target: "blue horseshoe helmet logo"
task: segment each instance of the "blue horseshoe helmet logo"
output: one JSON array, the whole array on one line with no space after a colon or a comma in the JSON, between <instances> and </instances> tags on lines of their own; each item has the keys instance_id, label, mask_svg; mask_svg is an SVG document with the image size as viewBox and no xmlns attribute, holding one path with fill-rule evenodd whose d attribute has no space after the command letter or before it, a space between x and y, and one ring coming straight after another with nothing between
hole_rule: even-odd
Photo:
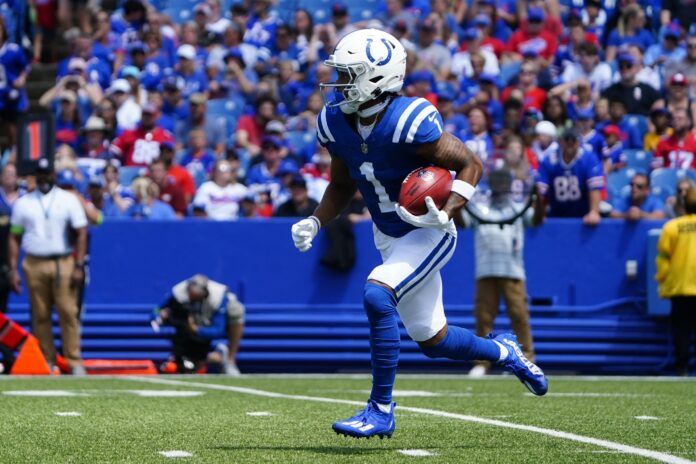
<instances>
[{"instance_id":1,"label":"blue horseshoe helmet logo","mask_svg":"<svg viewBox=\"0 0 696 464\"><path fill-rule=\"evenodd\" d=\"M376 63L377 66L381 66L387 64L391 59L392 55L392 51L390 46L386 39L382 38L381 40L387 50L387 56L382 60ZM375 63L375 59L371 53L371 48L373 40L372 38L367 38L366 54L371 63Z\"/></svg>"}]
</instances>

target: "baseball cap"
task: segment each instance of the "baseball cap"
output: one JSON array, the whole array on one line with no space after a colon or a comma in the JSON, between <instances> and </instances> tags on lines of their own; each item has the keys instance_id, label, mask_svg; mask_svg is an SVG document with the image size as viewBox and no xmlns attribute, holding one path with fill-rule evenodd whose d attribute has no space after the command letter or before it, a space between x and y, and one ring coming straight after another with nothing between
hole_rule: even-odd
<instances>
[{"instance_id":1,"label":"baseball cap","mask_svg":"<svg viewBox=\"0 0 696 464\"><path fill-rule=\"evenodd\" d=\"M533 106L532 106L525 108L523 115L524 118L531 117L541 120L543 116L542 112L537 108Z\"/></svg>"},{"instance_id":2,"label":"baseball cap","mask_svg":"<svg viewBox=\"0 0 696 464\"><path fill-rule=\"evenodd\" d=\"M277 120L271 120L266 124L265 129L264 129L266 133L278 133L282 134L285 130L285 127L283 123Z\"/></svg>"},{"instance_id":3,"label":"baseball cap","mask_svg":"<svg viewBox=\"0 0 696 464\"><path fill-rule=\"evenodd\" d=\"M283 146L283 142L279 138L272 136L264 136L262 139L262 148L271 146L272 147L276 148L280 148Z\"/></svg>"},{"instance_id":4,"label":"baseball cap","mask_svg":"<svg viewBox=\"0 0 696 464\"><path fill-rule=\"evenodd\" d=\"M533 7L528 10L528 21L531 22L542 22L544 19L544 11L540 8Z\"/></svg>"},{"instance_id":5,"label":"baseball cap","mask_svg":"<svg viewBox=\"0 0 696 464\"><path fill-rule=\"evenodd\" d=\"M581 135L576 129L571 127L572 128L566 128L561 132L560 139L565 140L573 140L578 141L581 139Z\"/></svg>"},{"instance_id":6,"label":"baseball cap","mask_svg":"<svg viewBox=\"0 0 696 464\"><path fill-rule=\"evenodd\" d=\"M432 32L436 30L435 23L430 19L427 18L419 23L419 27L418 25L419 30Z\"/></svg>"},{"instance_id":7,"label":"baseball cap","mask_svg":"<svg viewBox=\"0 0 696 464\"><path fill-rule=\"evenodd\" d=\"M111 85L107 90L106 94L110 95L117 92L130 93L131 89L130 83L126 80L122 78L113 81Z\"/></svg>"},{"instance_id":8,"label":"baseball cap","mask_svg":"<svg viewBox=\"0 0 696 464\"><path fill-rule=\"evenodd\" d=\"M194 14L196 14L201 13L207 16L211 15L211 10L209 6L205 3L198 3L193 9Z\"/></svg>"},{"instance_id":9,"label":"baseball cap","mask_svg":"<svg viewBox=\"0 0 696 464\"><path fill-rule=\"evenodd\" d=\"M478 0L478 4L480 5L489 6L495 6L495 0Z\"/></svg>"},{"instance_id":10,"label":"baseball cap","mask_svg":"<svg viewBox=\"0 0 696 464\"><path fill-rule=\"evenodd\" d=\"M131 54L136 53L145 53L149 51L148 47L144 42L140 41L134 41L130 43L129 43L127 48L129 53Z\"/></svg>"},{"instance_id":11,"label":"baseball cap","mask_svg":"<svg viewBox=\"0 0 696 464\"><path fill-rule=\"evenodd\" d=\"M76 187L77 183L74 172L68 169L64 169L57 173L56 181L56 185L63 187L72 187L72 188Z\"/></svg>"},{"instance_id":12,"label":"baseball cap","mask_svg":"<svg viewBox=\"0 0 696 464\"><path fill-rule=\"evenodd\" d=\"M681 31L679 27L680 26L673 25L671 24L665 28L664 35L665 38L679 39L681 36Z\"/></svg>"},{"instance_id":13,"label":"baseball cap","mask_svg":"<svg viewBox=\"0 0 696 464\"><path fill-rule=\"evenodd\" d=\"M97 116L90 116L87 120L84 129L86 131L103 131L107 128L103 119Z\"/></svg>"},{"instance_id":14,"label":"baseball cap","mask_svg":"<svg viewBox=\"0 0 696 464\"><path fill-rule=\"evenodd\" d=\"M119 75L120 78L132 77L136 79L140 79L140 71L137 67L130 65L121 68Z\"/></svg>"},{"instance_id":15,"label":"baseball cap","mask_svg":"<svg viewBox=\"0 0 696 464\"><path fill-rule=\"evenodd\" d=\"M618 63L630 63L631 65L635 64L635 57L631 54L627 52L623 52L618 55L617 59Z\"/></svg>"},{"instance_id":16,"label":"baseball cap","mask_svg":"<svg viewBox=\"0 0 696 464\"><path fill-rule=\"evenodd\" d=\"M668 116L669 118L670 114L670 113L668 109L664 108L658 108L651 110L650 115L651 118L662 115Z\"/></svg>"},{"instance_id":17,"label":"baseball cap","mask_svg":"<svg viewBox=\"0 0 696 464\"><path fill-rule=\"evenodd\" d=\"M463 40L467 41L471 40L475 40L479 38L479 31L475 28L467 28L463 33Z\"/></svg>"},{"instance_id":18,"label":"baseball cap","mask_svg":"<svg viewBox=\"0 0 696 464\"><path fill-rule=\"evenodd\" d=\"M105 181L102 176L94 174L89 177L88 182L88 186L91 187L105 187Z\"/></svg>"},{"instance_id":19,"label":"baseball cap","mask_svg":"<svg viewBox=\"0 0 696 464\"><path fill-rule=\"evenodd\" d=\"M487 15L483 14L480 14L476 15L473 22L475 26L480 27L485 27L490 25L491 24L491 20L490 19Z\"/></svg>"},{"instance_id":20,"label":"baseball cap","mask_svg":"<svg viewBox=\"0 0 696 464\"><path fill-rule=\"evenodd\" d=\"M85 70L87 66L86 62L83 58L77 57L73 57L75 58L71 58L68 64L68 70L71 71L78 70L83 71Z\"/></svg>"},{"instance_id":21,"label":"baseball cap","mask_svg":"<svg viewBox=\"0 0 696 464\"><path fill-rule=\"evenodd\" d=\"M523 51L523 57L526 58L535 58L539 57L539 54L538 50L532 49L527 49Z\"/></svg>"},{"instance_id":22,"label":"baseball cap","mask_svg":"<svg viewBox=\"0 0 696 464\"><path fill-rule=\"evenodd\" d=\"M424 70L415 71L411 73L408 80L412 83L423 82L427 82L432 83L434 76L430 71L423 69Z\"/></svg>"},{"instance_id":23,"label":"baseball cap","mask_svg":"<svg viewBox=\"0 0 696 464\"><path fill-rule=\"evenodd\" d=\"M591 108L584 108L586 109L581 109L577 111L576 115L576 119L581 120L590 120L594 119L594 110Z\"/></svg>"},{"instance_id":24,"label":"baseball cap","mask_svg":"<svg viewBox=\"0 0 696 464\"><path fill-rule=\"evenodd\" d=\"M535 134L540 135L544 135L556 138L557 132L556 126L552 122L544 120L537 123L535 127Z\"/></svg>"},{"instance_id":25,"label":"baseball cap","mask_svg":"<svg viewBox=\"0 0 696 464\"><path fill-rule=\"evenodd\" d=\"M675 73L670 79L670 86L675 86L673 85L681 86L685 86L689 83L685 75L681 73Z\"/></svg>"},{"instance_id":26,"label":"baseball cap","mask_svg":"<svg viewBox=\"0 0 696 464\"><path fill-rule=\"evenodd\" d=\"M35 171L35 174L49 174L53 173L53 166L52 162L45 158L41 158L43 159L38 160Z\"/></svg>"},{"instance_id":27,"label":"baseball cap","mask_svg":"<svg viewBox=\"0 0 696 464\"><path fill-rule=\"evenodd\" d=\"M335 16L344 16L348 14L348 10L346 6L344 4L340 3L335 3L332 7L332 15Z\"/></svg>"},{"instance_id":28,"label":"baseball cap","mask_svg":"<svg viewBox=\"0 0 696 464\"><path fill-rule=\"evenodd\" d=\"M237 47L231 47L227 52L224 59L226 63L229 59L235 58L243 62L244 64L243 57L241 50Z\"/></svg>"},{"instance_id":29,"label":"baseball cap","mask_svg":"<svg viewBox=\"0 0 696 464\"><path fill-rule=\"evenodd\" d=\"M295 174L289 184L289 187L296 187L307 188L307 184L305 179L301 176L303 175Z\"/></svg>"},{"instance_id":30,"label":"baseball cap","mask_svg":"<svg viewBox=\"0 0 696 464\"><path fill-rule=\"evenodd\" d=\"M176 76L168 76L163 80L162 84L163 90L183 90L184 86L183 80Z\"/></svg>"},{"instance_id":31,"label":"baseball cap","mask_svg":"<svg viewBox=\"0 0 696 464\"><path fill-rule=\"evenodd\" d=\"M177 56L184 59L190 60L194 60L196 56L196 50L192 45L188 44L182 44L177 50Z\"/></svg>"},{"instance_id":32,"label":"baseball cap","mask_svg":"<svg viewBox=\"0 0 696 464\"><path fill-rule=\"evenodd\" d=\"M288 160L287 159L282 161L278 169L277 174L281 176L289 174L299 174L299 169L294 161Z\"/></svg>"},{"instance_id":33,"label":"baseball cap","mask_svg":"<svg viewBox=\"0 0 696 464\"><path fill-rule=\"evenodd\" d=\"M191 104L202 105L207 103L207 98L205 94L198 92L197 92L190 94L189 101Z\"/></svg>"},{"instance_id":34,"label":"baseball cap","mask_svg":"<svg viewBox=\"0 0 696 464\"><path fill-rule=\"evenodd\" d=\"M175 145L173 141L164 141L160 143L160 149L174 150L175 146Z\"/></svg>"},{"instance_id":35,"label":"baseball cap","mask_svg":"<svg viewBox=\"0 0 696 464\"><path fill-rule=\"evenodd\" d=\"M618 137L621 137L622 133L619 127L613 124L608 124L610 125L605 126L602 132L606 135L614 135Z\"/></svg>"},{"instance_id":36,"label":"baseball cap","mask_svg":"<svg viewBox=\"0 0 696 464\"><path fill-rule=\"evenodd\" d=\"M495 75L487 73L482 73L479 77L479 83L484 84L495 84L497 79Z\"/></svg>"},{"instance_id":37,"label":"baseball cap","mask_svg":"<svg viewBox=\"0 0 696 464\"><path fill-rule=\"evenodd\" d=\"M441 82L437 82L436 89L437 99L445 101L452 101L456 99L457 95L456 89L451 83L443 81L439 81Z\"/></svg>"},{"instance_id":38,"label":"baseball cap","mask_svg":"<svg viewBox=\"0 0 696 464\"><path fill-rule=\"evenodd\" d=\"M159 110L158 106L153 103L146 103L142 108L142 113L154 114L158 114Z\"/></svg>"}]
</instances>

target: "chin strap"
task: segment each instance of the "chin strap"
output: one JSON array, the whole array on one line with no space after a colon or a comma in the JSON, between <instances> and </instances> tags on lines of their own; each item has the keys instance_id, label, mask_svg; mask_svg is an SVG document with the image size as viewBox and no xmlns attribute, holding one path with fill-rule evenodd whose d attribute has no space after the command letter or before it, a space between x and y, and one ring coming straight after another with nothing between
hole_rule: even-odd
<instances>
[{"instance_id":1,"label":"chin strap","mask_svg":"<svg viewBox=\"0 0 696 464\"><path fill-rule=\"evenodd\" d=\"M369 107L362 110L359 109L357 112L358 115L363 118L371 117L380 112L389 104L391 100L391 96L388 96L385 100L381 102Z\"/></svg>"}]
</instances>

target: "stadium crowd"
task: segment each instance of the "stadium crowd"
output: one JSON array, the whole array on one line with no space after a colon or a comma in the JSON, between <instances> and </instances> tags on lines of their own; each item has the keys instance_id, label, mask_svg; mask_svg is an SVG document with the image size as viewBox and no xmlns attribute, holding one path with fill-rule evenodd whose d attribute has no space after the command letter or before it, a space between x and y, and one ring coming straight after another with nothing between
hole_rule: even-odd
<instances>
[{"instance_id":1,"label":"stadium crowd","mask_svg":"<svg viewBox=\"0 0 696 464\"><path fill-rule=\"evenodd\" d=\"M483 0L463 1L429 0L341 3L304 0L195 1L185 0L124 0L114 12L102 9L100 1L48 1L22 2L0 1L0 57L6 81L0 90L0 116L13 143L16 117L28 108L26 84L32 61L44 58L45 41L66 38L71 54L59 61L56 83L37 102L55 115L57 184L80 191L102 211L104 219L206 217L217 220L311 213L328 183L330 156L316 141L316 119L324 102L317 85L336 79L323 63L339 39L359 27L383 28L397 37L408 50L408 71L403 93L432 101L441 112L446 130L460 137L489 169L508 167L523 184L534 178L559 201L583 199L579 207L551 209L548 215L585 217L587 223L598 223L600 214L633 219L679 215L681 188L694 182L696 163L696 5L678 0ZM4 151L3 164L13 163L13 147ZM550 166L558 156L565 158L560 170ZM568 181L570 169L576 182Z\"/></svg>"}]
</instances>

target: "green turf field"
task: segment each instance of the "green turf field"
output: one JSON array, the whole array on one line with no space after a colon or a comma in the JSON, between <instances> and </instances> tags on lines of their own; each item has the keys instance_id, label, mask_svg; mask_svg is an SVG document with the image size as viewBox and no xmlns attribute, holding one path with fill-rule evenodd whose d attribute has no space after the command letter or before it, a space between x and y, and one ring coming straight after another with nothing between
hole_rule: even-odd
<instances>
[{"instance_id":1,"label":"green turf field","mask_svg":"<svg viewBox=\"0 0 696 464\"><path fill-rule=\"evenodd\" d=\"M330 429L331 421L350 416L358 408L349 401L365 401L370 380L364 376L318 376L310 378L271 376L232 378L209 376L134 378L11 378L0 377L0 463L218 462L223 463L413 463L565 463L696 462L696 381L690 380L550 378L550 394L542 398L531 397L514 377L497 377L477 381L455 376L402 376L396 381L397 429L392 440L354 440L335 435ZM167 458L159 452L180 451L191 455L183 458ZM538 429L513 428L522 425Z\"/></svg>"}]
</instances>

